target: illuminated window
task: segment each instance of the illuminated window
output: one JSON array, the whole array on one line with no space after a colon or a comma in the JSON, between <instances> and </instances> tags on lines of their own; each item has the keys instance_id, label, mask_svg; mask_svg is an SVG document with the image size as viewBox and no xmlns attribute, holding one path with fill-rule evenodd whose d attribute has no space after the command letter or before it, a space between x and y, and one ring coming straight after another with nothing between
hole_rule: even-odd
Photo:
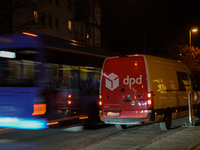
<instances>
[{"instance_id":1,"label":"illuminated window","mask_svg":"<svg viewBox=\"0 0 200 150\"><path fill-rule=\"evenodd\" d=\"M70 20L68 22L68 31L72 31L72 24Z\"/></svg>"},{"instance_id":2,"label":"illuminated window","mask_svg":"<svg viewBox=\"0 0 200 150\"><path fill-rule=\"evenodd\" d=\"M36 10L34 10L34 21L37 22L38 22L38 11Z\"/></svg>"}]
</instances>

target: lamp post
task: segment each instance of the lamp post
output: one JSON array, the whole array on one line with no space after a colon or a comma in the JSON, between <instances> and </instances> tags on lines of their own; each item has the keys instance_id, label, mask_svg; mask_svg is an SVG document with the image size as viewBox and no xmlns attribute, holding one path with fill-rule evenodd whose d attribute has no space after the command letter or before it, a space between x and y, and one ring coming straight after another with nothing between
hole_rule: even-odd
<instances>
[{"instance_id":1,"label":"lamp post","mask_svg":"<svg viewBox=\"0 0 200 150\"><path fill-rule=\"evenodd\" d=\"M191 61L191 36L192 32L197 32L197 31L196 27L195 29L191 29L189 32L189 46L190 58L190 63Z\"/></svg>"},{"instance_id":2,"label":"lamp post","mask_svg":"<svg viewBox=\"0 0 200 150\"><path fill-rule=\"evenodd\" d=\"M188 126L194 126L195 124L193 121L193 102L192 98L191 89L188 89L188 103L189 117L189 121ZM197 29L191 29L189 32L189 45L190 59L190 68L192 64L191 59L192 61L191 57L191 53L192 55L191 50L191 36L192 32L197 32Z\"/></svg>"}]
</instances>

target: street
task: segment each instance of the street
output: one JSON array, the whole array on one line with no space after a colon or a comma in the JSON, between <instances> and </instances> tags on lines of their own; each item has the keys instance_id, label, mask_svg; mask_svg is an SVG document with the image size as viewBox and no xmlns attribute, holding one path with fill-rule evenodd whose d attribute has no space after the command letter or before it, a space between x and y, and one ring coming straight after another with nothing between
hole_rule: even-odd
<instances>
[{"instance_id":1,"label":"street","mask_svg":"<svg viewBox=\"0 0 200 150\"><path fill-rule=\"evenodd\" d=\"M198 125L194 127L181 127L184 123L188 122L188 118L183 118L174 120L173 119L171 131L161 131L159 125L155 124L145 124L141 126L130 126L125 130L121 131L116 129L115 126L109 125L100 125L93 129L84 129L83 131L75 132L72 130L70 133L69 129L56 129L34 130L27 130L5 129L0 129L0 149L3 150L67 150L98 150L102 149L107 150L123 150L146 149L179 149L181 150L186 149L197 150L200 143L200 126Z\"/></svg>"}]
</instances>

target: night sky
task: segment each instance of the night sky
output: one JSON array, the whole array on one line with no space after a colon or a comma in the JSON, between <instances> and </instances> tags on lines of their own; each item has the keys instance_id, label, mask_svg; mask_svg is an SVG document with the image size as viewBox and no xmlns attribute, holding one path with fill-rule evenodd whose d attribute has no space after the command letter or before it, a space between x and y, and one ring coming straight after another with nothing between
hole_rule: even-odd
<instances>
[{"instance_id":1,"label":"night sky","mask_svg":"<svg viewBox=\"0 0 200 150\"><path fill-rule=\"evenodd\" d=\"M163 56L167 55L165 46L175 40L183 43L188 44L189 40L189 30L193 27L200 27L200 0L124 0L119 3L114 8L109 15L105 13L107 17L102 19L105 20L102 25L104 29L102 42L104 47L109 50L119 52L123 54L145 53L154 55ZM196 33L192 33L192 45L200 47L200 31ZM114 2L115 0L109 0Z\"/></svg>"}]
</instances>

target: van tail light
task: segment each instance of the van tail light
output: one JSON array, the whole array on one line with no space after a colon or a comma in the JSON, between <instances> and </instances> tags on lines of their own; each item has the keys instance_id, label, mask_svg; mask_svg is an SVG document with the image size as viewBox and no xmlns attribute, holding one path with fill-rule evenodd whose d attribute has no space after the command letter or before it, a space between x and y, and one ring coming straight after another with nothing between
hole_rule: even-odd
<instances>
[{"instance_id":1,"label":"van tail light","mask_svg":"<svg viewBox=\"0 0 200 150\"><path fill-rule=\"evenodd\" d=\"M101 100L102 99L102 95L100 93L99 95L99 99Z\"/></svg>"},{"instance_id":2,"label":"van tail light","mask_svg":"<svg viewBox=\"0 0 200 150\"><path fill-rule=\"evenodd\" d=\"M71 98L73 96L70 94L68 94L68 98Z\"/></svg>"},{"instance_id":3,"label":"van tail light","mask_svg":"<svg viewBox=\"0 0 200 150\"><path fill-rule=\"evenodd\" d=\"M152 105L152 100L148 100L147 104L148 102L148 105Z\"/></svg>"},{"instance_id":4,"label":"van tail light","mask_svg":"<svg viewBox=\"0 0 200 150\"><path fill-rule=\"evenodd\" d=\"M100 93L99 98L99 105L101 109L102 103L102 95Z\"/></svg>"},{"instance_id":5,"label":"van tail light","mask_svg":"<svg viewBox=\"0 0 200 150\"><path fill-rule=\"evenodd\" d=\"M102 101L99 101L99 106L102 106Z\"/></svg>"},{"instance_id":6,"label":"van tail light","mask_svg":"<svg viewBox=\"0 0 200 150\"><path fill-rule=\"evenodd\" d=\"M152 98L152 94L154 93L150 92L148 94L147 92L147 97L150 98Z\"/></svg>"},{"instance_id":7,"label":"van tail light","mask_svg":"<svg viewBox=\"0 0 200 150\"><path fill-rule=\"evenodd\" d=\"M67 102L68 105L71 105L72 103L71 99L70 101L69 99Z\"/></svg>"},{"instance_id":8,"label":"van tail light","mask_svg":"<svg viewBox=\"0 0 200 150\"><path fill-rule=\"evenodd\" d=\"M153 92L148 92L147 95L147 99L148 97L147 101L148 107L153 107Z\"/></svg>"},{"instance_id":9,"label":"van tail light","mask_svg":"<svg viewBox=\"0 0 200 150\"><path fill-rule=\"evenodd\" d=\"M46 104L34 104L33 107L33 111L32 116L39 115L44 115L46 112Z\"/></svg>"}]
</instances>

